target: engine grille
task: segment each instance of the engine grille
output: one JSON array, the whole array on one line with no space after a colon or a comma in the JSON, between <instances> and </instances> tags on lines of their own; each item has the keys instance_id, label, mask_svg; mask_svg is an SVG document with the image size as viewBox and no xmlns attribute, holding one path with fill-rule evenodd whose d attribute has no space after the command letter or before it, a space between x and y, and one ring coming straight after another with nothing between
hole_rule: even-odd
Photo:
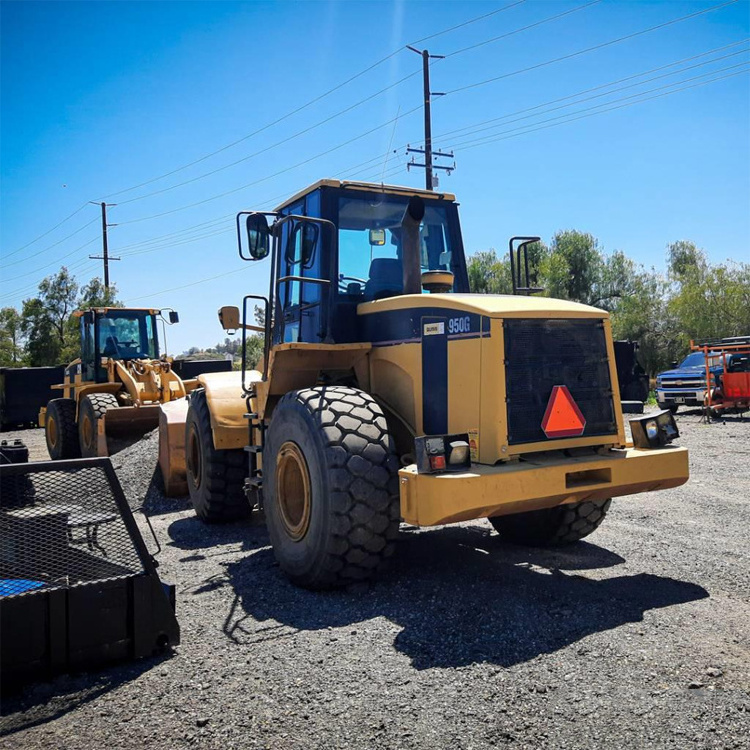
<instances>
[{"instance_id":1,"label":"engine grille","mask_svg":"<svg viewBox=\"0 0 750 750\"><path fill-rule=\"evenodd\" d=\"M504 322L508 441L512 445L548 440L541 423L554 385L566 385L587 421L582 437L611 435L616 433L612 390L604 329L601 320L547 320L511 319Z\"/></svg>"}]
</instances>

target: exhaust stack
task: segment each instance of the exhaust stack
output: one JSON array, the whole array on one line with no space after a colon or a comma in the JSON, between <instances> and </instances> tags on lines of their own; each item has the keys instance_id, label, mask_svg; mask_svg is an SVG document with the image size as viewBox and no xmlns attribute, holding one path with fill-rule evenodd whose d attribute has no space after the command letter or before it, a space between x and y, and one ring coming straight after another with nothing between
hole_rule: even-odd
<instances>
[{"instance_id":1,"label":"exhaust stack","mask_svg":"<svg viewBox=\"0 0 750 750\"><path fill-rule=\"evenodd\" d=\"M413 195L410 199L401 222L401 236L403 279L403 294L421 294L422 290L421 277L420 238L419 228L425 212L424 200L420 196Z\"/></svg>"}]
</instances>

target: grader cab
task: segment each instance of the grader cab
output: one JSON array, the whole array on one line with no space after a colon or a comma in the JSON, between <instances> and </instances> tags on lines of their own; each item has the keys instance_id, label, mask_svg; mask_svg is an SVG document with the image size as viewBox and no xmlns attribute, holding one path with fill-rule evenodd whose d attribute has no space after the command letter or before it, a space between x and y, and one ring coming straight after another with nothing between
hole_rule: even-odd
<instances>
[{"instance_id":1,"label":"grader cab","mask_svg":"<svg viewBox=\"0 0 750 750\"><path fill-rule=\"evenodd\" d=\"M185 448L188 489L198 517L208 522L236 519L262 507L278 564L296 584L322 589L370 577L393 551L400 520L425 527L485 517L508 540L535 545L570 543L581 539L599 527L614 497L678 486L688 479L687 451L667 444L676 432L662 418L644 426L644 448L627 442L621 410L608 312L572 302L535 296L527 280L523 296L471 295L455 197L394 186L323 180L293 197L273 212L241 212L236 219L241 257L250 261L270 260L269 296L246 295L242 308L223 307L218 315L226 330L261 330L265 335L265 353L258 370L199 376L199 387L190 394L184 445L164 446L163 454ZM263 327L248 322L257 303L266 311Z\"/></svg>"},{"instance_id":2,"label":"grader cab","mask_svg":"<svg viewBox=\"0 0 750 750\"><path fill-rule=\"evenodd\" d=\"M107 438L132 438L156 427L159 419L159 405L184 398L196 381L184 381L172 370L171 359L160 354L157 324L158 319L171 324L178 322L178 314L171 310L167 321L161 316L161 310L128 308L92 308L72 313L80 322L81 355L66 368L63 384L52 386L53 390L62 391L61 397L52 399L40 412L39 425L45 429L48 450L52 460L109 455Z\"/></svg>"}]
</instances>

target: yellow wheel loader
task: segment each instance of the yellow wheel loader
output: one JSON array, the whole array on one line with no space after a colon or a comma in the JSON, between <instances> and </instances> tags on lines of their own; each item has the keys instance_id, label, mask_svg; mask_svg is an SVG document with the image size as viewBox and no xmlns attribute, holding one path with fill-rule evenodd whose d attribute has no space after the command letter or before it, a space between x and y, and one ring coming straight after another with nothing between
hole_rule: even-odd
<instances>
[{"instance_id":1,"label":"yellow wheel loader","mask_svg":"<svg viewBox=\"0 0 750 750\"><path fill-rule=\"evenodd\" d=\"M159 405L183 399L196 381L183 381L172 369L170 358L160 355L156 320L163 318L159 309L105 308L76 311L73 315L80 320L81 356L66 367L64 383L51 387L62 392L60 397L50 400L40 413L39 424L44 427L49 455L53 460L108 455L107 437L123 438L137 436L157 426L159 421ZM169 324L178 322L178 315L170 310Z\"/></svg>"},{"instance_id":2,"label":"yellow wheel loader","mask_svg":"<svg viewBox=\"0 0 750 750\"><path fill-rule=\"evenodd\" d=\"M162 457L185 450L188 489L198 517L210 523L247 516L255 506L263 510L276 558L284 572L297 584L318 590L370 577L393 551L400 520L425 527L486 517L502 536L519 544L550 545L574 542L596 530L615 497L679 486L688 479L687 450L669 444L678 433L670 414L651 415L631 423L636 445L626 440L608 312L585 305L532 294L525 248L535 237L511 240L515 296L470 294L457 205L452 195L392 186L323 180L294 196L273 212L242 212L236 217L240 254L245 260L271 259L269 296L246 295L242 308L224 306L218 314L225 330L245 332L260 329L265 335L265 355L258 370L198 376L199 387L190 394L185 429L163 433L174 443L161 446ZM258 300L265 309L265 327L247 323Z\"/></svg>"}]
</instances>

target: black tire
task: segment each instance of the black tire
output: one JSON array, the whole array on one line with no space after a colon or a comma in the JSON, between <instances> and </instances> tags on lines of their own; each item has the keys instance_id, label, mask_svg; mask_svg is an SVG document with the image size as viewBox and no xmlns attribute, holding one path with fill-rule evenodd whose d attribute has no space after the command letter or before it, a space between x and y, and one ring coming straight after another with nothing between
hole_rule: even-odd
<instances>
[{"instance_id":1,"label":"black tire","mask_svg":"<svg viewBox=\"0 0 750 750\"><path fill-rule=\"evenodd\" d=\"M275 556L285 574L296 584L311 589L333 588L370 578L394 551L400 517L397 474L398 460L383 412L371 396L355 388L336 386L292 391L283 397L274 410L264 451L264 506L267 524ZM307 487L307 500L296 515L294 488L303 487Z\"/></svg>"},{"instance_id":2,"label":"black tire","mask_svg":"<svg viewBox=\"0 0 750 750\"><path fill-rule=\"evenodd\" d=\"M190 498L197 516L203 521L209 523L229 522L249 516L252 510L244 492L244 482L247 472L246 454L242 449L218 450L214 447L208 406L204 389L199 389L191 392L186 423L186 437L185 441L187 482Z\"/></svg>"},{"instance_id":3,"label":"black tire","mask_svg":"<svg viewBox=\"0 0 750 750\"><path fill-rule=\"evenodd\" d=\"M73 399L60 398L49 401L46 408L45 434L49 455L52 460L60 460L77 458L81 456L76 421L76 405Z\"/></svg>"},{"instance_id":4,"label":"black tire","mask_svg":"<svg viewBox=\"0 0 750 750\"><path fill-rule=\"evenodd\" d=\"M95 393L83 397L80 403L78 422L78 436L80 447L80 455L84 457L98 457L98 420L105 415L108 410L118 408L119 404L114 394L108 393Z\"/></svg>"},{"instance_id":5,"label":"black tire","mask_svg":"<svg viewBox=\"0 0 750 750\"><path fill-rule=\"evenodd\" d=\"M489 520L497 532L507 541L528 546L560 546L576 542L591 534L601 525L611 504L611 499L600 501L585 501L574 504L566 504L552 508L505 516L489 518Z\"/></svg>"}]
</instances>

